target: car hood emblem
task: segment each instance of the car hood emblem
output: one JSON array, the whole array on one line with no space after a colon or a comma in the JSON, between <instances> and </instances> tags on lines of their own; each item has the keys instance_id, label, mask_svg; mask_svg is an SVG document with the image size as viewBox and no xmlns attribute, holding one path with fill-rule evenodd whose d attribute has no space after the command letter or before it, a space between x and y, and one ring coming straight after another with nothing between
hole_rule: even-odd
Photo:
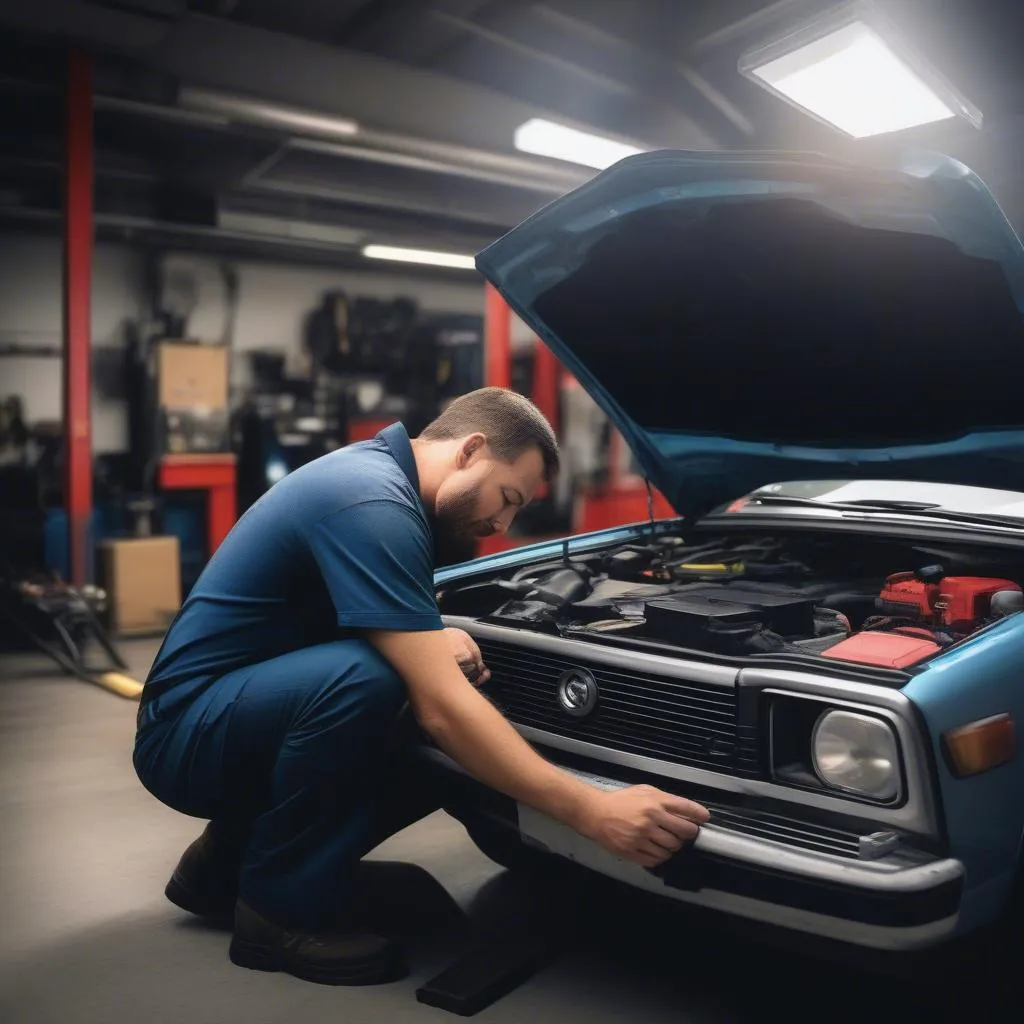
<instances>
[{"instance_id":1,"label":"car hood emblem","mask_svg":"<svg viewBox=\"0 0 1024 1024\"><path fill-rule=\"evenodd\" d=\"M591 713L596 705L599 694L597 683L592 674L587 670L575 668L562 673L557 680L557 698L563 711L574 717L582 717Z\"/></svg>"}]
</instances>

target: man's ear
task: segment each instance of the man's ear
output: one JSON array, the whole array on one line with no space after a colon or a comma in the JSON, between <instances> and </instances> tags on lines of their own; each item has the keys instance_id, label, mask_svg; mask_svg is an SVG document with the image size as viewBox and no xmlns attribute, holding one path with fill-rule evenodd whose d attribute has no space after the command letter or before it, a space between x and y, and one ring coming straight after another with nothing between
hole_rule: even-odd
<instances>
[{"instance_id":1,"label":"man's ear","mask_svg":"<svg viewBox=\"0 0 1024 1024\"><path fill-rule=\"evenodd\" d=\"M485 449L487 442L485 435L478 432L468 436L462 441L457 454L457 465L459 469L464 468Z\"/></svg>"}]
</instances>

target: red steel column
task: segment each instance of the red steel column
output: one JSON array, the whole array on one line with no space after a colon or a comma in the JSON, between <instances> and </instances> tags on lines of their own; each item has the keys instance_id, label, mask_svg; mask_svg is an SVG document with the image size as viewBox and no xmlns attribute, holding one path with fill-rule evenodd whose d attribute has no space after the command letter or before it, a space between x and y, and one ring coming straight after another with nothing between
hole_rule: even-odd
<instances>
[{"instance_id":1,"label":"red steel column","mask_svg":"<svg viewBox=\"0 0 1024 1024\"><path fill-rule=\"evenodd\" d=\"M534 354L533 389L533 399L538 408L542 411L555 431L559 431L559 396L560 364L554 355L543 341L536 339Z\"/></svg>"},{"instance_id":2,"label":"red steel column","mask_svg":"<svg viewBox=\"0 0 1024 1024\"><path fill-rule=\"evenodd\" d=\"M501 294L489 282L485 286L485 385L506 388L511 387L511 311Z\"/></svg>"},{"instance_id":3,"label":"red steel column","mask_svg":"<svg viewBox=\"0 0 1024 1024\"><path fill-rule=\"evenodd\" d=\"M72 584L87 583L90 572L90 523L92 511L92 457L90 395L91 381L91 333L90 310L93 236L93 179L94 175L92 86L93 68L91 55L73 51L69 59L66 98L64 201L64 423L65 445L65 504L68 516L70 575Z\"/></svg>"}]
</instances>

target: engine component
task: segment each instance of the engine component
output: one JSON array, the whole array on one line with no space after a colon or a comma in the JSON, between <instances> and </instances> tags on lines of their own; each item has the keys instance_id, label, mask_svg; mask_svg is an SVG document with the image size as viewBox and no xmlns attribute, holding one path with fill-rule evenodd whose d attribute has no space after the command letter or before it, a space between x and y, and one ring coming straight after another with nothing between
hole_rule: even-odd
<instances>
[{"instance_id":1,"label":"engine component","mask_svg":"<svg viewBox=\"0 0 1024 1024\"><path fill-rule=\"evenodd\" d=\"M814 613L815 633L816 637L833 636L837 634L848 635L851 631L850 619L843 613L831 608L816 608Z\"/></svg>"},{"instance_id":2,"label":"engine component","mask_svg":"<svg viewBox=\"0 0 1024 1024\"><path fill-rule=\"evenodd\" d=\"M523 588L515 586L504 580L487 580L479 583L466 584L438 591L436 596L439 604L443 604L446 613L456 615L478 615L481 608L494 608L508 601L512 597L523 592Z\"/></svg>"},{"instance_id":3,"label":"engine component","mask_svg":"<svg viewBox=\"0 0 1024 1024\"><path fill-rule=\"evenodd\" d=\"M764 649L762 633L772 633L778 639L813 636L815 631L813 601L787 592L772 593L769 589L747 590L739 586L695 585L671 596L647 601L644 610L647 626L646 632L654 637L689 647L710 649L726 653L740 653L753 647Z\"/></svg>"},{"instance_id":4,"label":"engine component","mask_svg":"<svg viewBox=\"0 0 1024 1024\"><path fill-rule=\"evenodd\" d=\"M619 633L633 630L644 624L644 618L622 618L620 619L607 619L599 620L582 625L576 624L567 626L564 631L566 635L591 632L604 633Z\"/></svg>"},{"instance_id":5,"label":"engine component","mask_svg":"<svg viewBox=\"0 0 1024 1024\"><path fill-rule=\"evenodd\" d=\"M591 623L617 616L622 616L635 621L644 617L645 604L648 600L665 596L667 587L657 584L640 584L608 579L595 584L589 596L572 604L571 617L576 622Z\"/></svg>"},{"instance_id":6,"label":"engine component","mask_svg":"<svg viewBox=\"0 0 1024 1024\"><path fill-rule=\"evenodd\" d=\"M672 571L673 577L680 580L691 579L726 578L742 576L746 568L743 562L733 563L684 563L673 566Z\"/></svg>"},{"instance_id":7,"label":"engine component","mask_svg":"<svg viewBox=\"0 0 1024 1024\"><path fill-rule=\"evenodd\" d=\"M863 590L843 590L837 591L831 588L815 597L819 604L830 608L842 610L852 627L861 628L864 621L876 614L877 592L874 581L870 583L864 581Z\"/></svg>"},{"instance_id":8,"label":"engine component","mask_svg":"<svg viewBox=\"0 0 1024 1024\"><path fill-rule=\"evenodd\" d=\"M821 652L822 657L894 669L909 667L940 652L942 648L927 630L906 629L889 632L860 632Z\"/></svg>"},{"instance_id":9,"label":"engine component","mask_svg":"<svg viewBox=\"0 0 1024 1024\"><path fill-rule=\"evenodd\" d=\"M942 624L955 632L967 633L979 627L991 614L991 603L994 596L1002 593L1022 594L1020 586L1010 580L968 577L946 577L939 586L939 595L936 606Z\"/></svg>"},{"instance_id":10,"label":"engine component","mask_svg":"<svg viewBox=\"0 0 1024 1024\"><path fill-rule=\"evenodd\" d=\"M941 567L931 567L922 573L910 572L895 573L889 576L876 602L877 610L884 615L901 617L922 621L931 622L935 620L935 604L938 599L939 583L942 577ZM939 569L936 577L935 569Z\"/></svg>"},{"instance_id":11,"label":"engine component","mask_svg":"<svg viewBox=\"0 0 1024 1024\"><path fill-rule=\"evenodd\" d=\"M533 599L539 599L559 608L585 597L590 593L591 587L588 576L578 569L569 567L557 570L529 582L528 596Z\"/></svg>"},{"instance_id":12,"label":"engine component","mask_svg":"<svg viewBox=\"0 0 1024 1024\"><path fill-rule=\"evenodd\" d=\"M877 602L878 611L886 615L906 618L947 628L956 633L964 634L975 630L990 617L993 596L1003 593L1021 593L1021 587L1012 581L998 578L944 576L942 566L932 566L913 572L904 572L889 576ZM1000 598L999 606L1004 606L1014 598Z\"/></svg>"},{"instance_id":13,"label":"engine component","mask_svg":"<svg viewBox=\"0 0 1024 1024\"><path fill-rule=\"evenodd\" d=\"M1017 590L1001 590L992 595L990 603L990 615L994 618L1002 618L1024 610L1024 592Z\"/></svg>"},{"instance_id":14,"label":"engine component","mask_svg":"<svg viewBox=\"0 0 1024 1024\"><path fill-rule=\"evenodd\" d=\"M631 580L641 578L643 573L651 564L654 559L654 553L634 548L623 548L610 555L607 561L609 575L614 578Z\"/></svg>"},{"instance_id":15,"label":"engine component","mask_svg":"<svg viewBox=\"0 0 1024 1024\"><path fill-rule=\"evenodd\" d=\"M848 637L851 631L850 621L846 615L833 609L816 607L814 615L815 636L804 639L795 639L790 642L792 647L805 654L819 654Z\"/></svg>"},{"instance_id":16,"label":"engine component","mask_svg":"<svg viewBox=\"0 0 1024 1024\"><path fill-rule=\"evenodd\" d=\"M537 600L514 600L505 603L497 611L481 620L486 622L520 627L525 624L551 632L556 632L554 610L549 603Z\"/></svg>"}]
</instances>

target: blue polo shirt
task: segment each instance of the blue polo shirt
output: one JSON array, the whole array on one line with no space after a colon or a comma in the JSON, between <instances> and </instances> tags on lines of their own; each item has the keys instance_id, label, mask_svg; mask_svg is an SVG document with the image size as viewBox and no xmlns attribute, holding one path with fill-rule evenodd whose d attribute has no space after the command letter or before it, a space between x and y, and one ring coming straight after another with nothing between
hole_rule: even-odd
<instances>
[{"instance_id":1,"label":"blue polo shirt","mask_svg":"<svg viewBox=\"0 0 1024 1024\"><path fill-rule=\"evenodd\" d=\"M345 447L305 465L276 484L241 517L207 565L172 624L146 682L140 721L152 721L174 712L228 672L299 649L334 640L361 629L432 630L443 628L433 589L433 539L423 503L411 443L403 426L397 422L370 440Z\"/></svg>"}]
</instances>

